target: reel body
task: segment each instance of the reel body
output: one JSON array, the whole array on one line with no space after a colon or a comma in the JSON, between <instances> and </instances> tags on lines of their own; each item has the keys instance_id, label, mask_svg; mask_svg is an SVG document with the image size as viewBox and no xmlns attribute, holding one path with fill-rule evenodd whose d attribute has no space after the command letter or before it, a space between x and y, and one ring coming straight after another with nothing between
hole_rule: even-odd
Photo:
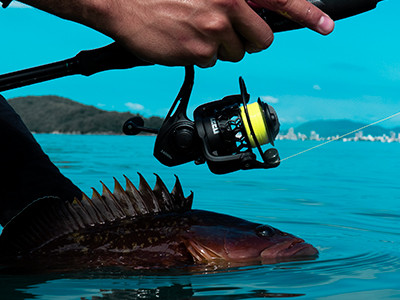
<instances>
[{"instance_id":1,"label":"reel body","mask_svg":"<svg viewBox=\"0 0 400 300\"><path fill-rule=\"evenodd\" d=\"M186 115L187 107L194 80L194 70L191 66L185 68L186 72L185 80L179 93L165 119L157 135L153 154L163 165L174 166L193 161L197 164L207 163L210 170L216 174L224 174L242 169L267 168L277 167L280 162L278 151L272 148L264 152L261 149L261 145L269 143L273 145L280 126L276 112L273 108L259 99L254 103L248 105L249 99L243 79L239 77L240 94L227 96L222 99L204 104L195 109L193 122ZM147 128L143 127L143 123L132 119L125 122L123 130L126 134L136 134L141 130L150 132ZM253 153L252 148L257 148L263 161L258 161L255 153Z\"/></svg>"}]
</instances>

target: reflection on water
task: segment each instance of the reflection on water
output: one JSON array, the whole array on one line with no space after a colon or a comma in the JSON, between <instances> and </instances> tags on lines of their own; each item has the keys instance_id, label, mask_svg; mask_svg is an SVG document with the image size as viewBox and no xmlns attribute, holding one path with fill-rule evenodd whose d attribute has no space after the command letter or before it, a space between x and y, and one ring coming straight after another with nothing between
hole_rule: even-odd
<instances>
[{"instance_id":1,"label":"reflection on water","mask_svg":"<svg viewBox=\"0 0 400 300\"><path fill-rule=\"evenodd\" d=\"M323 148L286 161L276 169L266 170L243 171L221 176L211 174L205 166L196 166L190 163L179 167L169 168L161 165L152 156L154 137L36 135L38 139L53 161L83 190L90 195L90 187L100 187L99 179L112 187L114 176L122 183L124 173L136 184L137 172L141 172L151 185L155 182L154 172L159 174L170 189L174 183L174 173L179 176L185 192L194 191L194 207L229 214L273 226L301 237L318 248L320 255L317 260L279 263L274 265L262 265L224 269L173 271L98 272L73 274L27 275L0 275L0 297L6 299L55 299L237 299L291 297L318 299L375 299L400 298L400 258L399 254L400 236L400 183L398 179L400 144L364 143L332 143ZM312 146L311 142L278 141L276 145L283 158Z\"/></svg>"},{"instance_id":2,"label":"reflection on water","mask_svg":"<svg viewBox=\"0 0 400 300\"><path fill-rule=\"evenodd\" d=\"M161 287L154 289L121 290L101 290L102 296L94 296L90 299L162 299L181 300L185 299L206 300L218 299L225 300L248 299L259 298L272 298L295 297L304 296L304 294L271 293L266 290L254 290L247 293L239 293L236 288L208 288L193 290L190 286L172 285L174 286ZM216 294L220 291L225 294ZM208 295L200 295L205 293Z\"/></svg>"},{"instance_id":3,"label":"reflection on water","mask_svg":"<svg viewBox=\"0 0 400 300\"><path fill-rule=\"evenodd\" d=\"M114 277L114 281L122 282L123 288L113 287L113 285L122 285L120 284L110 284L110 280L104 279L104 274L91 274L91 278L84 274L69 274L69 279L65 279L63 275L58 278L52 277L26 277L16 278L2 282L8 288L2 290L2 299L24 299L40 297L47 299L51 299L55 297L60 297L66 299L123 299L172 299L176 300L183 299L224 299L229 300L259 298L271 298L294 297L304 296L304 294L271 292L263 289L256 290L242 291L240 287L229 286L209 287L203 287L195 288L189 283L184 284L178 283L170 283L166 282L157 287L149 288L150 287L135 288L131 287L130 279ZM92 283L94 278L97 282L97 288Z\"/></svg>"},{"instance_id":4,"label":"reflection on water","mask_svg":"<svg viewBox=\"0 0 400 300\"><path fill-rule=\"evenodd\" d=\"M0 276L2 288L2 295L8 295L5 299L30 298L39 297L43 299L51 299L62 295L64 299L224 299L283 298L296 297L308 295L313 298L317 296L327 296L343 292L340 288L349 284L356 285L360 282L374 280L388 280L387 274L398 271L400 267L400 257L376 252L356 255L349 257L303 262L294 262L271 265L264 265L225 269L217 269L205 271L166 270L162 271L148 270L129 271L115 268L109 270L74 273L36 275L32 276L23 275L5 276ZM391 281L382 282L382 287L388 287L397 282ZM326 289L330 286L336 286L336 290ZM390 295L394 295L396 290L392 288Z\"/></svg>"}]
</instances>

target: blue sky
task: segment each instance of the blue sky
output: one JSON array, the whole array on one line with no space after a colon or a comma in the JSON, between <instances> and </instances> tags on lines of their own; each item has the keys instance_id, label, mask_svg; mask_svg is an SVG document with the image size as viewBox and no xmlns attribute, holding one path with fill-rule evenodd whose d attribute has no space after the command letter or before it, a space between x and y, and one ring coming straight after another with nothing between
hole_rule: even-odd
<instances>
[{"instance_id":1,"label":"blue sky","mask_svg":"<svg viewBox=\"0 0 400 300\"><path fill-rule=\"evenodd\" d=\"M375 10L338 22L333 33L325 37L306 29L276 34L274 43L269 49L261 53L248 55L239 63L218 62L215 67L208 69L196 69L195 84L189 107L189 115L200 104L221 98L226 95L239 93L238 77L243 76L253 101L260 96L276 109L282 125L286 128L306 121L320 119L350 119L355 121L372 122L400 111L400 24L399 20L400 0L383 0ZM181 67L154 66L104 72L88 77L77 75L4 92L6 98L30 95L57 95L107 110L138 112L147 116L154 115L165 116L183 81L184 71ZM82 50L100 47L111 42L109 38L81 25L66 21L32 8L20 7L16 1L12 7L0 10L1 44L0 74L72 57ZM400 126L400 117L382 123L385 127Z\"/></svg>"}]
</instances>

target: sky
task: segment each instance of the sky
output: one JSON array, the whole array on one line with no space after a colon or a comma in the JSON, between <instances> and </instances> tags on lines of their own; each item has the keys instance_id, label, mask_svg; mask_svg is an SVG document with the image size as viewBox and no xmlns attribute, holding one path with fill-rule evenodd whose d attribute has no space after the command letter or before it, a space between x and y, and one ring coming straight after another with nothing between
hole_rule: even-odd
<instances>
[{"instance_id":1,"label":"sky","mask_svg":"<svg viewBox=\"0 0 400 300\"><path fill-rule=\"evenodd\" d=\"M400 0L384 0L372 11L337 22L334 32L326 37L307 29L277 33L272 47L260 53L248 54L240 63L218 62L215 67L206 69L195 68L195 83L187 114L192 119L192 112L197 106L210 101L218 100L225 96L239 93L238 77L243 76L253 102L259 97L274 107L278 114L282 128L288 128L307 121L322 119L348 119L359 122L371 123L400 111L400 19ZM57 95L106 110L129 111L148 116L165 116L177 94L184 78L184 69L179 67L152 66L102 72L88 77L80 75L71 76L4 92L2 96L9 98L31 95ZM11 72L72 57L80 51L101 47L112 42L109 38L89 28L14 2L9 8L0 10L1 41L0 74ZM385 127L400 126L400 116L380 124Z\"/></svg>"}]
</instances>

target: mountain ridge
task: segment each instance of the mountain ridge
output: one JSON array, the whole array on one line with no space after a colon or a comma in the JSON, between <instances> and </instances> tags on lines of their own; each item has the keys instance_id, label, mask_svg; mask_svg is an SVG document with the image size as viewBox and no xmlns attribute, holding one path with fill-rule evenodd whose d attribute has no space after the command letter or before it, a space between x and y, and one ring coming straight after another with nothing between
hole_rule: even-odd
<instances>
[{"instance_id":1,"label":"mountain ridge","mask_svg":"<svg viewBox=\"0 0 400 300\"><path fill-rule=\"evenodd\" d=\"M122 127L125 121L132 117L141 115L126 112L106 111L90 105L86 105L70 99L62 97L50 95L44 96L29 96L13 98L7 101L21 117L27 126L32 132L41 133L50 133L54 132L63 133L74 133L87 134L91 133L112 134L122 134ZM161 126L163 119L159 117L143 118L147 127L158 128Z\"/></svg>"},{"instance_id":2,"label":"mountain ridge","mask_svg":"<svg viewBox=\"0 0 400 300\"><path fill-rule=\"evenodd\" d=\"M21 117L32 132L41 133L68 133L91 134L122 134L122 127L125 121L132 117L141 115L125 112L107 111L66 98L52 95L44 96L29 96L13 98L8 101ZM323 137L339 136L366 126L366 124L345 119L338 119L336 120L318 120L306 122L293 128L295 132L304 134L309 136L312 130ZM381 136L385 134L389 135L391 131L400 133L400 127L390 128L390 129L375 125L362 130L364 135ZM146 127L155 128L160 128L164 119L156 116L145 118L141 116L144 120ZM289 130L281 130L281 134L285 134Z\"/></svg>"}]
</instances>

